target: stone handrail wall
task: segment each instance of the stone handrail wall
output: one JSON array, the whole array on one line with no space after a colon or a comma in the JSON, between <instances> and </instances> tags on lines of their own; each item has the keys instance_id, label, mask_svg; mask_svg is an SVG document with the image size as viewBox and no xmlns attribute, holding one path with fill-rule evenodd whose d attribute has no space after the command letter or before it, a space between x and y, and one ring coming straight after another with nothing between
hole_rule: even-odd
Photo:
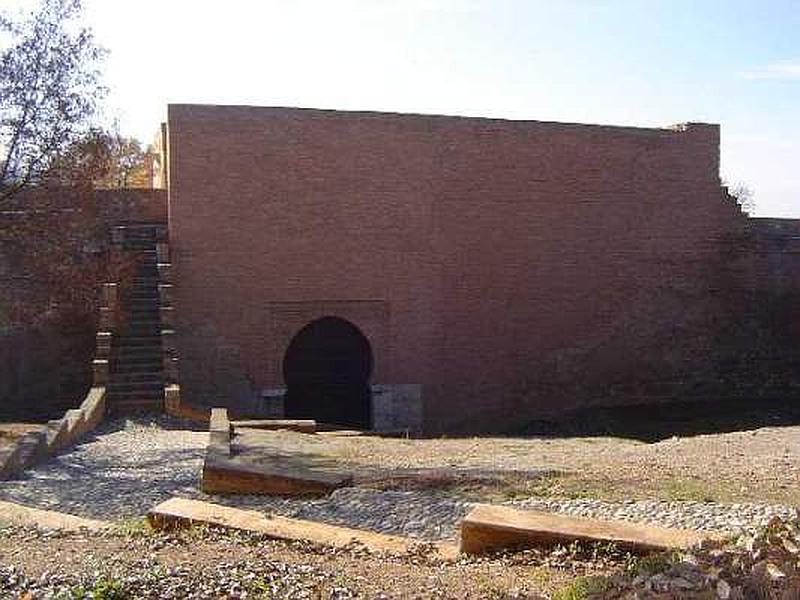
<instances>
[{"instance_id":1,"label":"stone handrail wall","mask_svg":"<svg viewBox=\"0 0 800 600\"><path fill-rule=\"evenodd\" d=\"M104 283L101 287L101 296L95 354L93 362L93 385L78 408L67 410L61 419L52 420L40 429L24 434L9 448L0 451L0 480L13 478L26 469L53 455L62 449L71 446L101 423L106 413L106 385L109 375L109 361L113 335L117 321L119 298L119 287L117 283Z\"/></svg>"},{"instance_id":2,"label":"stone handrail wall","mask_svg":"<svg viewBox=\"0 0 800 600\"><path fill-rule=\"evenodd\" d=\"M81 438L98 426L102 422L106 408L106 389L100 385L91 388L79 408L68 410L61 419L52 421L38 430L24 434L8 449L0 450L0 480L9 479L16 476L26 469L64 449L74 444Z\"/></svg>"}]
</instances>

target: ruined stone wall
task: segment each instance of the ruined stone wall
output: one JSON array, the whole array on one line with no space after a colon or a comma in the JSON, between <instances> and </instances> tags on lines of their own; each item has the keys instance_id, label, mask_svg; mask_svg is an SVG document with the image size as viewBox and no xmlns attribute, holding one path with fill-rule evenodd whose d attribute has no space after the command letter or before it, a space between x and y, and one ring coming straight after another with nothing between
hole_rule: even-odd
<instances>
[{"instance_id":1,"label":"ruined stone wall","mask_svg":"<svg viewBox=\"0 0 800 600\"><path fill-rule=\"evenodd\" d=\"M0 420L45 420L56 417L81 402L92 382L91 363L94 354L97 318L89 306L79 314L62 314L56 310L46 314L26 315L24 323L9 324L7 310L12 304L41 301L42 294L46 294L35 272L27 272L6 254L0 239ZM89 251L103 253L108 250L112 228L115 224L132 221L166 222L166 192L162 190L132 189L96 190L93 209L83 224L93 229ZM54 214L72 210L78 200L77 194L70 190L56 189L43 196L23 195L0 210L0 227L15 227L25 218L25 211L48 211ZM65 286L93 286L99 283L88 277L81 280L61 282ZM37 235L56 234L61 232L50 230Z\"/></svg>"},{"instance_id":2,"label":"ruined stone wall","mask_svg":"<svg viewBox=\"0 0 800 600\"><path fill-rule=\"evenodd\" d=\"M264 108L175 105L169 107L169 204L183 388L188 401L218 405L233 402L230 392L282 387L281 360L292 335L313 318L334 314L352 321L369 339L375 355L374 384L421 384L424 427L429 431L510 429L533 418L582 405L668 399L705 380L716 371L717 316L726 302L724 290L738 274L730 266L725 244L742 230L739 209L721 193L718 173L719 127L697 123L674 129L644 129L450 117ZM225 377L215 377L222 356L225 360Z\"/></svg>"}]
</instances>

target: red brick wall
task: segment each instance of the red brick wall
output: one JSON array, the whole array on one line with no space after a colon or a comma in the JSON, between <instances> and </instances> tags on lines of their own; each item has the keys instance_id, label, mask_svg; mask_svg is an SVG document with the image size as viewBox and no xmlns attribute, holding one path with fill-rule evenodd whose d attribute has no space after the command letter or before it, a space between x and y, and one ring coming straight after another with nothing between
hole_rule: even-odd
<instances>
[{"instance_id":1,"label":"red brick wall","mask_svg":"<svg viewBox=\"0 0 800 600\"><path fill-rule=\"evenodd\" d=\"M289 109L176 105L169 107L170 231L175 265L183 387L189 401L228 403L227 377L259 387L281 386L281 361L292 329L327 313L351 319L369 337L376 355L375 383L423 383L427 430L484 430L510 428L532 418L592 402L628 402L683 381L712 360L713 316L726 260L720 242L739 225L738 210L721 194L718 173L719 129L711 125L689 125L680 131L447 117Z\"/></svg>"}]
</instances>

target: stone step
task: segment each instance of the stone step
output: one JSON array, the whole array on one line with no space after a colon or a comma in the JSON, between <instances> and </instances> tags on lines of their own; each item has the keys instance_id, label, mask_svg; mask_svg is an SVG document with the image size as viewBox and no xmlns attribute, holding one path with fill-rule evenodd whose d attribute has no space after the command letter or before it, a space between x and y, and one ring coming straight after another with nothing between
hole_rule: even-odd
<instances>
[{"instance_id":1,"label":"stone step","mask_svg":"<svg viewBox=\"0 0 800 600\"><path fill-rule=\"evenodd\" d=\"M140 275L144 277L158 277L157 261L148 259L140 260L137 268L136 275Z\"/></svg>"},{"instance_id":2,"label":"stone step","mask_svg":"<svg viewBox=\"0 0 800 600\"><path fill-rule=\"evenodd\" d=\"M164 403L163 398L121 398L112 400L109 409L110 413L115 416L124 415L136 415L163 412Z\"/></svg>"},{"instance_id":3,"label":"stone step","mask_svg":"<svg viewBox=\"0 0 800 600\"><path fill-rule=\"evenodd\" d=\"M160 318L156 317L137 319L129 318L126 322L126 327L136 327L153 326L160 327Z\"/></svg>"},{"instance_id":4,"label":"stone step","mask_svg":"<svg viewBox=\"0 0 800 600\"><path fill-rule=\"evenodd\" d=\"M112 348L111 356L112 360L127 361L150 359L156 359L161 360L163 354L163 350L154 346L133 346L129 347L116 347Z\"/></svg>"},{"instance_id":5,"label":"stone step","mask_svg":"<svg viewBox=\"0 0 800 600\"><path fill-rule=\"evenodd\" d=\"M157 322L153 324L132 326L128 325L118 334L120 339L123 340L128 336L135 337L160 337L161 327Z\"/></svg>"},{"instance_id":6,"label":"stone step","mask_svg":"<svg viewBox=\"0 0 800 600\"><path fill-rule=\"evenodd\" d=\"M146 326L156 326L157 328L161 326L160 311L140 311L129 315L129 321L123 322L119 332L123 333L128 327L132 327L134 331L141 329Z\"/></svg>"},{"instance_id":7,"label":"stone step","mask_svg":"<svg viewBox=\"0 0 800 600\"><path fill-rule=\"evenodd\" d=\"M131 302L141 302L146 301L151 302L154 306L158 306L160 303L160 296L156 287L149 289L134 289L128 294L127 299Z\"/></svg>"},{"instance_id":8,"label":"stone step","mask_svg":"<svg viewBox=\"0 0 800 600\"><path fill-rule=\"evenodd\" d=\"M136 260L137 266L129 288L126 292L121 304L124 312L120 329L114 337L110 354L110 380L107 386L110 412L114 414L128 414L162 412L164 405L164 355L162 346L161 297L159 290L158 244L167 239L165 224L133 222L117 228L117 239L121 240L121 248Z\"/></svg>"},{"instance_id":9,"label":"stone step","mask_svg":"<svg viewBox=\"0 0 800 600\"><path fill-rule=\"evenodd\" d=\"M137 271L137 275L141 270L143 275L149 274L149 272L157 263L157 253L153 250L142 250L136 252L138 258Z\"/></svg>"},{"instance_id":10,"label":"stone step","mask_svg":"<svg viewBox=\"0 0 800 600\"><path fill-rule=\"evenodd\" d=\"M113 379L107 384L107 389L112 392L131 392L135 391L148 392L159 390L160 388L163 393L164 381L156 378L152 378L145 381L120 381Z\"/></svg>"},{"instance_id":11,"label":"stone step","mask_svg":"<svg viewBox=\"0 0 800 600\"><path fill-rule=\"evenodd\" d=\"M160 343L153 343L151 344L145 344L131 345L119 344L113 349L111 354L112 356L121 360L125 360L136 356L140 357L147 356L162 356L164 352Z\"/></svg>"},{"instance_id":12,"label":"stone step","mask_svg":"<svg viewBox=\"0 0 800 600\"><path fill-rule=\"evenodd\" d=\"M112 354L110 364L110 368L134 366L138 365L142 368L151 368L152 365L163 365L163 353L154 353L143 353L139 354L121 353Z\"/></svg>"},{"instance_id":13,"label":"stone step","mask_svg":"<svg viewBox=\"0 0 800 600\"><path fill-rule=\"evenodd\" d=\"M143 289L131 290L124 300L123 307L129 310L136 308L157 308L160 304L160 296L156 287L151 289Z\"/></svg>"},{"instance_id":14,"label":"stone step","mask_svg":"<svg viewBox=\"0 0 800 600\"><path fill-rule=\"evenodd\" d=\"M127 360L119 361L112 358L110 365L110 372L115 373L163 372L163 359L155 356L151 358L147 357L128 357Z\"/></svg>"},{"instance_id":15,"label":"stone step","mask_svg":"<svg viewBox=\"0 0 800 600\"><path fill-rule=\"evenodd\" d=\"M150 389L140 389L118 390L112 390L107 388L108 397L111 402L118 401L141 400L148 400L152 401L163 400L164 396L163 388L159 391L154 388Z\"/></svg>"},{"instance_id":16,"label":"stone step","mask_svg":"<svg viewBox=\"0 0 800 600\"><path fill-rule=\"evenodd\" d=\"M124 232L126 236L138 236L155 235L159 229L164 227L163 225L155 224L130 224L120 225L120 229Z\"/></svg>"},{"instance_id":17,"label":"stone step","mask_svg":"<svg viewBox=\"0 0 800 600\"><path fill-rule=\"evenodd\" d=\"M136 392L129 392L125 393L116 393L108 395L108 403L113 412L113 408L125 405L131 406L138 405L163 406L164 396L163 391L161 394Z\"/></svg>"},{"instance_id":18,"label":"stone step","mask_svg":"<svg viewBox=\"0 0 800 600\"><path fill-rule=\"evenodd\" d=\"M158 309L160 306L160 301L157 295L153 298L134 298L129 300L126 305L127 310L131 312L139 311L146 312L151 312Z\"/></svg>"},{"instance_id":19,"label":"stone step","mask_svg":"<svg viewBox=\"0 0 800 600\"><path fill-rule=\"evenodd\" d=\"M143 324L160 323L161 321L161 317L160 310L151 310L147 311L143 310L139 310L128 315L129 319L128 321L123 322L123 328L128 326L132 323L137 323L132 327L137 327Z\"/></svg>"},{"instance_id":20,"label":"stone step","mask_svg":"<svg viewBox=\"0 0 800 600\"><path fill-rule=\"evenodd\" d=\"M156 334L144 336L138 335L130 335L120 334L114 340L116 347L135 346L161 345L161 341L160 334Z\"/></svg>"},{"instance_id":21,"label":"stone step","mask_svg":"<svg viewBox=\"0 0 800 600\"><path fill-rule=\"evenodd\" d=\"M129 310L128 313L129 321L153 321L160 320L160 307L153 306L151 307L141 307L134 310Z\"/></svg>"},{"instance_id":22,"label":"stone step","mask_svg":"<svg viewBox=\"0 0 800 600\"><path fill-rule=\"evenodd\" d=\"M110 380L113 383L123 384L128 383L138 383L150 385L156 384L163 385L164 381L162 370L137 370L139 371L121 372L112 372Z\"/></svg>"},{"instance_id":23,"label":"stone step","mask_svg":"<svg viewBox=\"0 0 800 600\"><path fill-rule=\"evenodd\" d=\"M109 370L112 377L119 375L124 376L128 374L149 374L155 377L164 378L163 363L154 361L152 362L134 362L120 363L116 364L112 363Z\"/></svg>"},{"instance_id":24,"label":"stone step","mask_svg":"<svg viewBox=\"0 0 800 600\"><path fill-rule=\"evenodd\" d=\"M160 306L154 303L148 306L140 306L133 308L127 309L127 320L122 322L131 322L135 321L142 322L160 320Z\"/></svg>"},{"instance_id":25,"label":"stone step","mask_svg":"<svg viewBox=\"0 0 800 600\"><path fill-rule=\"evenodd\" d=\"M158 286L161 282L158 278L157 269L153 268L153 272L144 274L139 281L134 282L128 293L135 291L140 291L153 289L158 290Z\"/></svg>"},{"instance_id":26,"label":"stone step","mask_svg":"<svg viewBox=\"0 0 800 600\"><path fill-rule=\"evenodd\" d=\"M128 245L148 244L153 246L157 241L157 236L152 232L142 232L136 233L126 232L126 234L123 238L122 242L123 246Z\"/></svg>"},{"instance_id":27,"label":"stone step","mask_svg":"<svg viewBox=\"0 0 800 600\"><path fill-rule=\"evenodd\" d=\"M127 328L119 334L120 346L126 345L124 340L129 337L134 337L138 338L151 337L151 338L160 337L160 327L156 326L144 327Z\"/></svg>"},{"instance_id":28,"label":"stone step","mask_svg":"<svg viewBox=\"0 0 800 600\"><path fill-rule=\"evenodd\" d=\"M153 230L124 230L123 243L127 243L141 241L146 241L153 242L157 241L157 233Z\"/></svg>"}]
</instances>

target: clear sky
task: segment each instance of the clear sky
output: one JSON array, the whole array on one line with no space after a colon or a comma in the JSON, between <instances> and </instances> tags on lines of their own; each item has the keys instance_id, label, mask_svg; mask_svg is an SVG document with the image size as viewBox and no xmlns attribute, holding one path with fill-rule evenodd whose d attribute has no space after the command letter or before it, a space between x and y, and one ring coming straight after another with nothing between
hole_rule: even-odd
<instances>
[{"instance_id":1,"label":"clear sky","mask_svg":"<svg viewBox=\"0 0 800 600\"><path fill-rule=\"evenodd\" d=\"M800 216L800 0L225 0L85 0L88 20L100 42L110 50L105 75L112 90L110 102L124 132L149 141L169 102L250 104L414 112L649 126L664 126L689 120L722 124L722 174L729 182L746 184L754 191L757 216Z\"/></svg>"}]
</instances>

